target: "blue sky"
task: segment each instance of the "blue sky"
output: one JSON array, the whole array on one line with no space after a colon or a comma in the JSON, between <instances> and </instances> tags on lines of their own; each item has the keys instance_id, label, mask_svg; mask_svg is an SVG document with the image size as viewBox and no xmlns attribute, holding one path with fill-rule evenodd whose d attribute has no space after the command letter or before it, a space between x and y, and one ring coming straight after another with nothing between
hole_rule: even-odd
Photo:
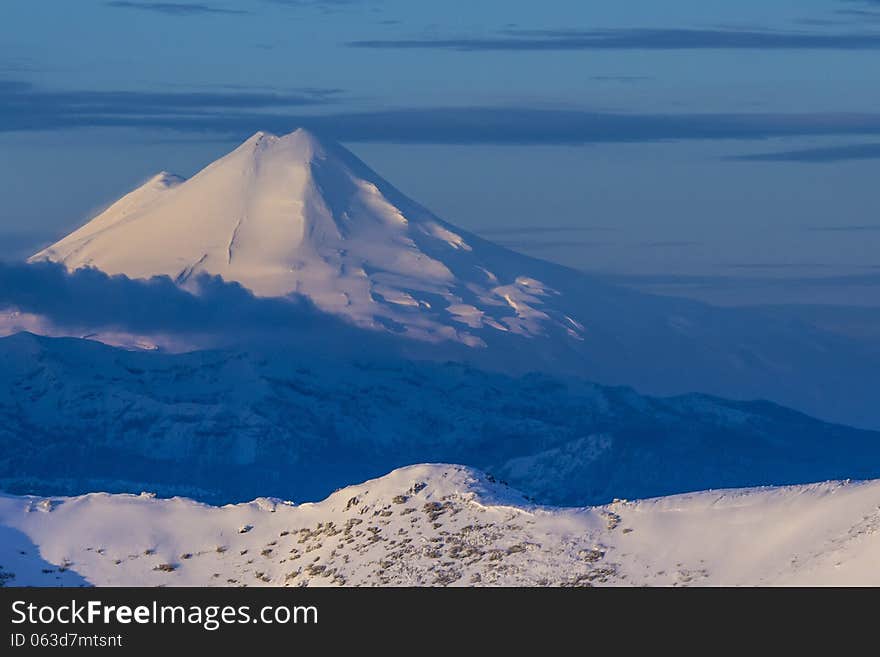
<instances>
[{"instance_id":1,"label":"blue sky","mask_svg":"<svg viewBox=\"0 0 880 657\"><path fill-rule=\"evenodd\" d=\"M391 0L206 0L199 2L3 0L0 14L0 257L18 258L81 223L92 212L161 168L188 176L260 128L283 132L303 124L339 139L395 184L451 221L533 255L722 302L771 301L876 303L880 289L880 221L875 180L880 156L880 2L856 0L703 0L602 2L479 0L445 3Z\"/></svg>"}]
</instances>

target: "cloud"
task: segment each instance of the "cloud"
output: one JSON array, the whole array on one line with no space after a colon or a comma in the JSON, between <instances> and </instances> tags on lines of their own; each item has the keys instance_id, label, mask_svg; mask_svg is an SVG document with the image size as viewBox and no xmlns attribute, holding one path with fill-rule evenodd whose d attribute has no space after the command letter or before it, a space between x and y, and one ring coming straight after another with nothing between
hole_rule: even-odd
<instances>
[{"instance_id":1,"label":"cloud","mask_svg":"<svg viewBox=\"0 0 880 657\"><path fill-rule=\"evenodd\" d=\"M265 2L284 5L300 7L317 6L344 6L348 5L361 4L364 0L262 0Z\"/></svg>"},{"instance_id":2,"label":"cloud","mask_svg":"<svg viewBox=\"0 0 880 657\"><path fill-rule=\"evenodd\" d=\"M807 228L806 230L824 232L871 232L880 231L880 224L869 224L865 225L854 225L832 226L820 226Z\"/></svg>"},{"instance_id":3,"label":"cloud","mask_svg":"<svg viewBox=\"0 0 880 657\"><path fill-rule=\"evenodd\" d=\"M317 9L324 13L330 13L356 5L368 4L366 0L263 0L264 2L272 4L296 8ZM377 4L377 0L372 0L372 4Z\"/></svg>"},{"instance_id":4,"label":"cloud","mask_svg":"<svg viewBox=\"0 0 880 657\"><path fill-rule=\"evenodd\" d=\"M627 28L585 30L569 29L530 30L509 29L497 32L485 37L460 37L438 38L432 36L407 39L379 39L350 41L348 47L372 49L423 49L467 52L488 51L574 51L597 50L699 50L708 49L743 50L880 50L880 34L868 32L843 32L833 33L747 29Z\"/></svg>"},{"instance_id":5,"label":"cloud","mask_svg":"<svg viewBox=\"0 0 880 657\"><path fill-rule=\"evenodd\" d=\"M844 16L860 22L875 22L880 21L880 11L865 10L847 9L849 10L836 10L835 14L839 16Z\"/></svg>"},{"instance_id":6,"label":"cloud","mask_svg":"<svg viewBox=\"0 0 880 657\"><path fill-rule=\"evenodd\" d=\"M0 131L31 130L122 125L133 126L179 127L183 129L198 130L198 123L203 122L206 130L211 130L211 121L245 111L288 110L292 107L314 106L333 102L342 92L338 89L307 88L285 92L231 90L227 91L173 91L51 90L39 88L26 81L6 79L0 82Z\"/></svg>"},{"instance_id":7,"label":"cloud","mask_svg":"<svg viewBox=\"0 0 880 657\"><path fill-rule=\"evenodd\" d=\"M173 16L187 16L211 14L241 15L252 13L246 10L236 9L231 9L198 3L168 2L158 2L127 0L112 0L104 3L107 7L130 9L153 12Z\"/></svg>"},{"instance_id":8,"label":"cloud","mask_svg":"<svg viewBox=\"0 0 880 657\"><path fill-rule=\"evenodd\" d=\"M875 23L880 21L880 12L875 8L880 7L880 1L874 0L840 0L849 7L845 8L832 9L831 14L834 18L821 18L815 17L799 19L795 22L805 25L810 25L816 27L847 26L864 23ZM855 8L855 5L861 5L861 8Z\"/></svg>"},{"instance_id":9,"label":"cloud","mask_svg":"<svg viewBox=\"0 0 880 657\"><path fill-rule=\"evenodd\" d=\"M135 111L146 114L157 112L165 114L194 111L206 111L218 108L247 109L267 109L320 104L328 102L335 96L342 93L341 89L308 87L286 92L265 91L261 92L238 89L226 91L126 91L104 90L74 90L56 91L41 89L28 82L19 80L5 80L0 85L0 91L3 95L4 102L13 108L36 108L40 105L59 105L59 112L78 111L86 115L97 112L116 114L131 113Z\"/></svg>"},{"instance_id":10,"label":"cloud","mask_svg":"<svg viewBox=\"0 0 880 657\"><path fill-rule=\"evenodd\" d=\"M33 84L19 80L14 80L0 79L0 93L5 97L28 92L33 89Z\"/></svg>"},{"instance_id":11,"label":"cloud","mask_svg":"<svg viewBox=\"0 0 880 657\"><path fill-rule=\"evenodd\" d=\"M824 269L833 268L837 266L829 263L729 263L721 266L726 268L737 269L771 270L812 269Z\"/></svg>"},{"instance_id":12,"label":"cloud","mask_svg":"<svg viewBox=\"0 0 880 657\"><path fill-rule=\"evenodd\" d=\"M642 142L687 139L762 139L772 137L818 135L880 134L880 114L831 113L793 114L752 113L700 114L637 114L507 107L467 107L412 109L296 117L297 123L341 141L374 141L400 143L477 144L566 144Z\"/></svg>"},{"instance_id":13,"label":"cloud","mask_svg":"<svg viewBox=\"0 0 880 657\"><path fill-rule=\"evenodd\" d=\"M471 231L480 235L507 235L511 236L516 235L542 234L563 233L591 232L602 231L612 231L617 229L608 227L551 225L547 226L541 225L540 226L494 227L471 229Z\"/></svg>"},{"instance_id":14,"label":"cloud","mask_svg":"<svg viewBox=\"0 0 880 657\"><path fill-rule=\"evenodd\" d=\"M736 161L771 162L832 163L851 160L859 160L880 159L880 143L866 143L862 144L855 144L792 150L731 156L724 159Z\"/></svg>"},{"instance_id":15,"label":"cloud","mask_svg":"<svg viewBox=\"0 0 880 657\"><path fill-rule=\"evenodd\" d=\"M643 114L503 106L412 108L355 112L301 113L302 109L337 103L345 97L339 89L306 89L288 93L259 92L54 91L37 88L30 84L7 80L0 88L0 131L52 130L85 127L126 127L167 129L190 134L223 134L238 140L260 129L283 134L301 126L337 141L415 144L552 144L627 143L704 139L721 140L755 140L776 137L832 135L880 135L880 113L786 113Z\"/></svg>"},{"instance_id":16,"label":"cloud","mask_svg":"<svg viewBox=\"0 0 880 657\"><path fill-rule=\"evenodd\" d=\"M839 288L880 285L880 273L853 274L822 276L795 276L787 277L714 275L662 274L596 274L599 278L613 284L641 287L656 286L710 287L718 289L731 289L753 287L770 289ZM768 268L765 264L759 268Z\"/></svg>"},{"instance_id":17,"label":"cloud","mask_svg":"<svg viewBox=\"0 0 880 657\"><path fill-rule=\"evenodd\" d=\"M654 78L650 76L632 75L598 75L590 77L591 80L602 82L614 82L631 84L639 82L643 82L653 80Z\"/></svg>"},{"instance_id":18,"label":"cloud","mask_svg":"<svg viewBox=\"0 0 880 657\"><path fill-rule=\"evenodd\" d=\"M119 331L140 335L212 336L220 342L234 335L247 339L270 333L284 339L296 340L305 336L331 340L351 340L355 331L360 337L360 331L342 320L317 310L306 297L292 295L287 298L264 299L255 297L240 285L204 274L196 280L197 294L192 294L180 288L166 276L134 281L124 276L110 276L92 268L69 273L57 263L13 264L0 262L0 309L11 308L49 320L56 327L79 328L82 332Z\"/></svg>"},{"instance_id":19,"label":"cloud","mask_svg":"<svg viewBox=\"0 0 880 657\"><path fill-rule=\"evenodd\" d=\"M703 242L695 241L649 241L638 244L639 247L648 248L681 248L686 247L699 246L703 244Z\"/></svg>"},{"instance_id":20,"label":"cloud","mask_svg":"<svg viewBox=\"0 0 880 657\"><path fill-rule=\"evenodd\" d=\"M42 72L47 69L37 66L30 58L10 57L6 56L0 64L0 72L9 73L25 73Z\"/></svg>"},{"instance_id":21,"label":"cloud","mask_svg":"<svg viewBox=\"0 0 880 657\"><path fill-rule=\"evenodd\" d=\"M496 244L509 248L516 249L535 250L565 248L597 247L612 246L611 242L602 242L571 240L545 241L527 240L496 240Z\"/></svg>"}]
</instances>

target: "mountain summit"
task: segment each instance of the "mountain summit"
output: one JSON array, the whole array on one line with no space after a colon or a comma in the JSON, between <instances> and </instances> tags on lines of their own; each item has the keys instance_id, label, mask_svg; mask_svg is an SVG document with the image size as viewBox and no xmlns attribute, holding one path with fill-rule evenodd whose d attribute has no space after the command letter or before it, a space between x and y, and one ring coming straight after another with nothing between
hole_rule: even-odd
<instances>
[{"instance_id":1,"label":"mountain summit","mask_svg":"<svg viewBox=\"0 0 880 657\"><path fill-rule=\"evenodd\" d=\"M426 209L403 195L342 146L323 142L303 128L281 137L260 132L186 181L169 174L159 174L74 232L30 259L59 261L71 270L88 267L136 278L166 275L183 284L202 272L240 283L258 296L305 295L324 311L342 314L360 325L390 329L421 337L456 339L472 346L483 343L471 330L484 329L526 335L542 334L547 322L555 324L573 337L579 337L580 322L544 306L553 291L521 271L494 272L480 250L501 250L438 219ZM515 262L523 257L507 252Z\"/></svg>"}]
</instances>

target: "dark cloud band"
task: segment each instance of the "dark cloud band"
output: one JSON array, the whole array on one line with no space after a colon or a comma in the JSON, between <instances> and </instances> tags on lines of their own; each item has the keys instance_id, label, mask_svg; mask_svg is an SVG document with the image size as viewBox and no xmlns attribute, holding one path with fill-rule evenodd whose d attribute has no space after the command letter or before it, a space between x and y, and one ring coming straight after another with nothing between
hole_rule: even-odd
<instances>
[{"instance_id":1,"label":"dark cloud band","mask_svg":"<svg viewBox=\"0 0 880 657\"><path fill-rule=\"evenodd\" d=\"M153 12L173 16L188 16L212 14L241 15L252 13L247 11L238 9L232 9L199 3L173 2L158 2L127 0L112 0L104 3L109 7Z\"/></svg>"},{"instance_id":2,"label":"dark cloud band","mask_svg":"<svg viewBox=\"0 0 880 657\"><path fill-rule=\"evenodd\" d=\"M510 107L444 107L355 112L303 113L302 109L329 105L343 99L340 90L303 90L297 93L181 92L47 91L16 81L0 82L0 132L98 127L158 128L193 134L227 135L231 138L242 138L259 129L282 133L304 126L329 138L347 142L417 143L426 144L570 144L640 142L705 139L720 140L748 140L782 137L833 135L880 135L880 113L797 113L638 114Z\"/></svg>"},{"instance_id":3,"label":"dark cloud band","mask_svg":"<svg viewBox=\"0 0 880 657\"><path fill-rule=\"evenodd\" d=\"M342 321L319 311L304 297L263 299L255 297L240 285L204 274L195 281L199 294L192 294L181 289L167 275L146 280L135 280L122 276L110 276L93 268L68 273L64 267L54 263L16 264L0 262L0 309L10 307L47 318L59 326L87 327L93 330L122 330L140 333L218 334L228 331L258 332L273 326L284 326L290 333L333 330L347 332L351 329Z\"/></svg>"},{"instance_id":4,"label":"dark cloud band","mask_svg":"<svg viewBox=\"0 0 880 657\"><path fill-rule=\"evenodd\" d=\"M471 37L356 40L346 43L350 47L367 49L440 50L468 52L491 51L574 51L607 50L869 50L880 49L880 34L868 32L831 33L763 30L622 28L618 29L575 30L507 30L485 37Z\"/></svg>"}]
</instances>

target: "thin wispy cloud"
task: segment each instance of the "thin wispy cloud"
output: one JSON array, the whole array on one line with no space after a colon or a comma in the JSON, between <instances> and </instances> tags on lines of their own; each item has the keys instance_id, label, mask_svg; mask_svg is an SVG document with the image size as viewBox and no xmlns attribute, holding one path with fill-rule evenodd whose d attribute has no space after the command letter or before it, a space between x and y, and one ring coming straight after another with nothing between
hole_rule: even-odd
<instances>
[{"instance_id":1,"label":"thin wispy cloud","mask_svg":"<svg viewBox=\"0 0 880 657\"><path fill-rule=\"evenodd\" d=\"M537 234L568 233L607 231L616 230L609 227L579 226L549 225L545 226L490 227L473 229L474 232L480 235L507 235L511 236Z\"/></svg>"},{"instance_id":2,"label":"thin wispy cloud","mask_svg":"<svg viewBox=\"0 0 880 657\"><path fill-rule=\"evenodd\" d=\"M344 6L358 4L362 4L365 0L262 0L268 3L298 7L317 6Z\"/></svg>"},{"instance_id":3,"label":"thin wispy cloud","mask_svg":"<svg viewBox=\"0 0 880 657\"><path fill-rule=\"evenodd\" d=\"M602 247L614 245L613 243L578 240L504 240L495 240L499 245L514 249L527 250L535 250L591 247Z\"/></svg>"},{"instance_id":4,"label":"thin wispy cloud","mask_svg":"<svg viewBox=\"0 0 880 657\"><path fill-rule=\"evenodd\" d=\"M856 232L880 232L880 224L864 224L860 225L847 225L835 226L831 225L827 226L815 226L807 228L808 231L829 232Z\"/></svg>"},{"instance_id":5,"label":"thin wispy cloud","mask_svg":"<svg viewBox=\"0 0 880 657\"><path fill-rule=\"evenodd\" d=\"M263 0L264 3L302 9L316 9L324 13L331 13L355 6L369 4L379 4L379 0Z\"/></svg>"},{"instance_id":6,"label":"thin wispy cloud","mask_svg":"<svg viewBox=\"0 0 880 657\"><path fill-rule=\"evenodd\" d=\"M837 27L862 23L866 22L873 23L880 20L880 2L873 0L839 0L836 8L830 9L830 18L813 17L801 19L795 22L805 25L812 25L818 27Z\"/></svg>"},{"instance_id":7,"label":"thin wispy cloud","mask_svg":"<svg viewBox=\"0 0 880 657\"><path fill-rule=\"evenodd\" d=\"M132 0L110 0L104 4L109 7L153 12L171 16L188 16L212 14L239 15L249 14L249 11L199 3L173 2L156 2Z\"/></svg>"},{"instance_id":8,"label":"thin wispy cloud","mask_svg":"<svg viewBox=\"0 0 880 657\"><path fill-rule=\"evenodd\" d=\"M767 275L743 276L729 275L649 274L595 274L600 278L611 283L634 286L682 286L690 288L700 286L734 289L752 286L769 289L821 288L872 286L880 285L880 273L871 272L864 274L851 274L816 276L773 276Z\"/></svg>"},{"instance_id":9,"label":"thin wispy cloud","mask_svg":"<svg viewBox=\"0 0 880 657\"><path fill-rule=\"evenodd\" d=\"M702 245L704 243L697 241L685 241L682 240L678 241L650 241L641 243L637 246L649 248L682 248Z\"/></svg>"},{"instance_id":10,"label":"thin wispy cloud","mask_svg":"<svg viewBox=\"0 0 880 657\"><path fill-rule=\"evenodd\" d=\"M46 70L44 67L38 66L31 59L19 57L4 57L0 63L0 72L7 73L27 73L42 72Z\"/></svg>"},{"instance_id":11,"label":"thin wispy cloud","mask_svg":"<svg viewBox=\"0 0 880 657\"><path fill-rule=\"evenodd\" d=\"M827 33L816 31L780 31L756 29L618 28L585 30L567 29L533 30L503 30L487 36L440 37L429 36L403 39L370 39L347 42L350 47L372 49L421 49L469 52L484 51L565 51L598 50L869 50L880 49L880 33L860 31Z\"/></svg>"},{"instance_id":12,"label":"thin wispy cloud","mask_svg":"<svg viewBox=\"0 0 880 657\"><path fill-rule=\"evenodd\" d=\"M648 81L654 79L650 76L632 75L597 75L595 76L591 76L591 80L602 82L610 82L625 83L629 84Z\"/></svg>"},{"instance_id":13,"label":"thin wispy cloud","mask_svg":"<svg viewBox=\"0 0 880 657\"><path fill-rule=\"evenodd\" d=\"M792 150L731 156L724 159L738 161L769 162L834 163L851 160L863 160L880 159L880 143L866 143Z\"/></svg>"},{"instance_id":14,"label":"thin wispy cloud","mask_svg":"<svg viewBox=\"0 0 880 657\"><path fill-rule=\"evenodd\" d=\"M374 141L398 143L477 144L547 144L628 143L691 139L760 139L772 137L818 135L880 134L880 114L813 113L807 114L736 113L718 114L639 114L504 107L481 107L447 108L409 109L296 117L297 123L341 141Z\"/></svg>"},{"instance_id":15,"label":"thin wispy cloud","mask_svg":"<svg viewBox=\"0 0 880 657\"><path fill-rule=\"evenodd\" d=\"M11 96L29 92L33 87L30 83L18 80L8 80L0 79L0 94L4 94L4 98L8 95Z\"/></svg>"},{"instance_id":16,"label":"thin wispy cloud","mask_svg":"<svg viewBox=\"0 0 880 657\"><path fill-rule=\"evenodd\" d=\"M821 263L810 262L806 263L729 263L721 265L726 268L735 269L758 270L783 270L824 269L833 268L838 266L827 263Z\"/></svg>"},{"instance_id":17,"label":"thin wispy cloud","mask_svg":"<svg viewBox=\"0 0 880 657\"><path fill-rule=\"evenodd\" d=\"M842 9L835 12L836 16L842 16L859 21L875 22L880 21L880 11L859 9Z\"/></svg>"}]
</instances>

